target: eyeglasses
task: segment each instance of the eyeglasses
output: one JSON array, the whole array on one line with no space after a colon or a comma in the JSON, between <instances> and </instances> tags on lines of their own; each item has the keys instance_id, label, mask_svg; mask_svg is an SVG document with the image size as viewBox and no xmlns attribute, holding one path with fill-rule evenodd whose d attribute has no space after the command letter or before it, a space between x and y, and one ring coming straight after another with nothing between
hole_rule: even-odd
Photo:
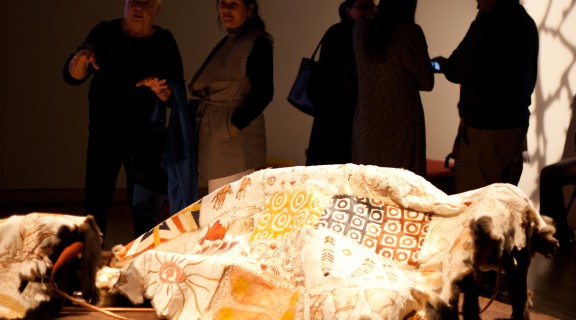
<instances>
[{"instance_id":1,"label":"eyeglasses","mask_svg":"<svg viewBox=\"0 0 576 320\"><path fill-rule=\"evenodd\" d=\"M364 3L358 3L356 4L355 4L351 7L358 9L358 10L367 11L372 11L375 9L375 5L374 4ZM403 0L399 0L401 1Z\"/></svg>"}]
</instances>

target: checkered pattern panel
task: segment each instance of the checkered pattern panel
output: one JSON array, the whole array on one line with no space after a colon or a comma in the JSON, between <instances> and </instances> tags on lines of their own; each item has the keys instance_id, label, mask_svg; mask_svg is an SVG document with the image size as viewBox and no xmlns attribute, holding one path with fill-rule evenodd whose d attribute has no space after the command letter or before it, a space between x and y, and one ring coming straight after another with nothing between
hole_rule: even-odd
<instances>
[{"instance_id":1,"label":"checkered pattern panel","mask_svg":"<svg viewBox=\"0 0 576 320\"><path fill-rule=\"evenodd\" d=\"M411 211L403 209L391 204L386 204L366 198L360 198L349 195L338 195L333 197L329 205L321 216L318 226L330 229L338 233L342 234L364 246L387 258L412 265L416 265L416 259L419 251L422 246L431 218L430 214Z\"/></svg>"}]
</instances>

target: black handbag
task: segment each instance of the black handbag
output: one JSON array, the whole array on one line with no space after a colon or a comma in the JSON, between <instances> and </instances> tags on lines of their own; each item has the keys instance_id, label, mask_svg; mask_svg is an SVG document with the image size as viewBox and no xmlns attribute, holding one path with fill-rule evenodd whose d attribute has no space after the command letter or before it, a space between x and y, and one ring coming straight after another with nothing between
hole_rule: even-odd
<instances>
[{"instance_id":1,"label":"black handbag","mask_svg":"<svg viewBox=\"0 0 576 320\"><path fill-rule=\"evenodd\" d=\"M311 57L309 58L302 58L298 73L287 98L288 102L301 111L309 115L314 116L315 108L313 101L311 98L312 93L310 92L309 87L310 80L317 67L316 55L321 45L321 41L315 49Z\"/></svg>"},{"instance_id":2,"label":"black handbag","mask_svg":"<svg viewBox=\"0 0 576 320\"><path fill-rule=\"evenodd\" d=\"M166 135L166 107L157 102L155 109L147 122L143 123L138 134L130 159L132 167L132 173L135 182L147 188L166 195L167 189L167 173L162 167L162 161Z\"/></svg>"}]
</instances>

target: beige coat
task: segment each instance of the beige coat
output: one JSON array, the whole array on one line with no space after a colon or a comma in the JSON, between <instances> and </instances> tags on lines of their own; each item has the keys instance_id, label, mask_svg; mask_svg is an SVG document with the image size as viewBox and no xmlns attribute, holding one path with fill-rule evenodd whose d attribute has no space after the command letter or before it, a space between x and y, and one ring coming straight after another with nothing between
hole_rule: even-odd
<instances>
[{"instance_id":1,"label":"beige coat","mask_svg":"<svg viewBox=\"0 0 576 320\"><path fill-rule=\"evenodd\" d=\"M260 32L255 30L230 36L217 45L215 49L198 72L188 87L195 98L200 99L200 103L197 115L198 135L199 142L198 151L198 167L200 178L205 179L214 179L224 177L251 169L259 168L265 165L266 151L265 122L262 113L246 127L242 129L239 135L233 136L230 131L231 116L238 107L242 106L248 93L251 89L251 85L246 73L246 63L255 41Z\"/></svg>"}]
</instances>

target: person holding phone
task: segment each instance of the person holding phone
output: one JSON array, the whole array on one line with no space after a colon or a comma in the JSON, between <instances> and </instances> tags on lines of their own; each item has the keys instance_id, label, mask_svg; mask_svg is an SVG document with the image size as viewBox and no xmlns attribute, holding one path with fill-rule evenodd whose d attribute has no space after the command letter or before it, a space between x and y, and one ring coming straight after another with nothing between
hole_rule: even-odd
<instances>
[{"instance_id":1,"label":"person holding phone","mask_svg":"<svg viewBox=\"0 0 576 320\"><path fill-rule=\"evenodd\" d=\"M536 24L523 7L518 0L477 0L478 14L461 43L448 58L437 57L432 60L438 63L447 80L460 85L459 115L461 120L455 156L455 192L462 192L482 187L492 183L502 182L518 185L523 168L523 153L526 149L526 135L529 124L531 97L536 83L539 42Z\"/></svg>"},{"instance_id":2,"label":"person holding phone","mask_svg":"<svg viewBox=\"0 0 576 320\"><path fill-rule=\"evenodd\" d=\"M442 72L440 63L439 62L435 60L431 60L431 64L433 69L435 73L440 73Z\"/></svg>"}]
</instances>

